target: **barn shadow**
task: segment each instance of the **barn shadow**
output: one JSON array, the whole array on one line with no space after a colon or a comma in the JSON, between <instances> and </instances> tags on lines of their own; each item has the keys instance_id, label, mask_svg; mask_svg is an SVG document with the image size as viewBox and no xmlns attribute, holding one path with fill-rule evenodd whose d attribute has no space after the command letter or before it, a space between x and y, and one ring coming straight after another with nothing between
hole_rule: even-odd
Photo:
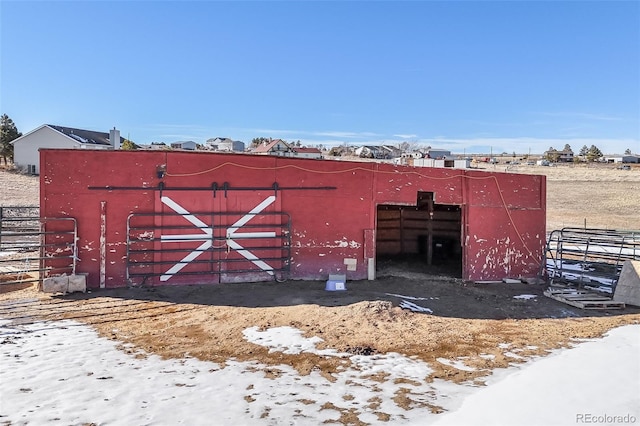
<instances>
[{"instance_id":1,"label":"barn shadow","mask_svg":"<svg viewBox=\"0 0 640 426\"><path fill-rule=\"evenodd\" d=\"M521 319L613 316L640 313L640 308L629 306L625 309L600 311L579 309L548 298L542 294L546 286L522 283L514 284L499 283L479 284L445 276L431 275L420 272L390 270L375 280L347 281L345 291L327 291L325 281L297 281L195 285L139 287L93 290L89 293L75 293L56 297L62 300L82 300L90 304L92 299L107 298L126 299L129 303L148 302L161 302L190 307L195 305L252 308L266 308L311 305L330 307L340 307L368 301L387 301L404 308L425 309L415 314L472 319Z\"/></svg>"}]
</instances>

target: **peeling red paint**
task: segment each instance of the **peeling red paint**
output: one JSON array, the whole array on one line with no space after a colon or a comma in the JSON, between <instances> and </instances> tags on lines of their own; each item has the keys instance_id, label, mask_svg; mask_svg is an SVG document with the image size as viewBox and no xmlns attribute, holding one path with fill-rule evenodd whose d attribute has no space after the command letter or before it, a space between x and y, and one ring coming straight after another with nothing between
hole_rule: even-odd
<instances>
[{"instance_id":1,"label":"peeling red paint","mask_svg":"<svg viewBox=\"0 0 640 426\"><path fill-rule=\"evenodd\" d=\"M246 188L271 186L276 181L280 187L335 187L331 189L278 191L275 202L264 210L287 212L291 218L291 263L290 278L323 280L336 271L346 272L349 280L371 278L372 260L375 256L376 208L380 204L415 205L418 191L433 192L436 203L462 206L462 277L473 280L499 279L506 277L534 277L538 272L543 254L546 210L546 182L544 176L495 173L471 170L408 167L389 164L295 159L266 156L184 152L41 150L41 215L48 217L76 217L78 224L78 271L88 273L88 288L100 285L100 262L95 262L96 244L101 238L101 202L108 206L104 211L105 251L103 284L107 287L126 286L127 218L131 213L152 213L162 211L159 192L153 189L161 182L168 188L209 187L214 183ZM225 195L219 189L216 197L209 191L175 191L170 194L192 211L210 211L247 212L275 191L266 190L229 192ZM221 280L234 282L273 279L258 268L255 273L238 275L231 270L220 274ZM185 278L177 275L166 283L218 282L208 277ZM156 174L157 165L166 165L166 174L161 180ZM142 190L109 190L105 187L128 187L149 188ZM345 259L354 259L351 270L346 271Z\"/></svg>"}]
</instances>

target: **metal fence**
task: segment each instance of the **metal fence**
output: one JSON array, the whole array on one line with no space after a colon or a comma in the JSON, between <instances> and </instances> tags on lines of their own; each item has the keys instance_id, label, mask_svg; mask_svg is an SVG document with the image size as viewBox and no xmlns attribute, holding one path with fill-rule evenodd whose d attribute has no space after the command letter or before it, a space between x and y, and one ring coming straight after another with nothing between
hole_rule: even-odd
<instances>
[{"instance_id":1,"label":"metal fence","mask_svg":"<svg viewBox=\"0 0 640 426\"><path fill-rule=\"evenodd\" d=\"M545 260L543 265L546 269L546 276L551 284L558 282L584 287L610 293L614 292L623 264L627 260L640 260L640 231L623 231L619 230L572 228L565 228L551 232L547 242Z\"/></svg>"},{"instance_id":2,"label":"metal fence","mask_svg":"<svg viewBox=\"0 0 640 426\"><path fill-rule=\"evenodd\" d=\"M0 210L0 285L17 284L39 282L46 277L66 274L70 275L75 273L77 254L76 244L77 238L77 224L75 218L39 218L39 207L3 206Z\"/></svg>"}]
</instances>

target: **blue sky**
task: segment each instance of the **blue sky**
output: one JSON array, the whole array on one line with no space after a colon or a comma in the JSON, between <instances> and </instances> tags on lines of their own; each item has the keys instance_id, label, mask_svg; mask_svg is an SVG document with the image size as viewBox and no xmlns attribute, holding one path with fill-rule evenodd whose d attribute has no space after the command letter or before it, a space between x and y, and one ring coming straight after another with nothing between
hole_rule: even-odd
<instances>
[{"instance_id":1,"label":"blue sky","mask_svg":"<svg viewBox=\"0 0 640 426\"><path fill-rule=\"evenodd\" d=\"M45 123L103 131L116 127L136 142L191 140L201 143L216 135L246 141L261 136L303 141L306 145L372 144L408 141L461 152L539 152L568 143L576 150L593 143L606 153L640 152L640 1L412 1L406 2L350 1L222 2L122 1L0 1L1 44L0 113L8 113L23 134Z\"/></svg>"}]
</instances>

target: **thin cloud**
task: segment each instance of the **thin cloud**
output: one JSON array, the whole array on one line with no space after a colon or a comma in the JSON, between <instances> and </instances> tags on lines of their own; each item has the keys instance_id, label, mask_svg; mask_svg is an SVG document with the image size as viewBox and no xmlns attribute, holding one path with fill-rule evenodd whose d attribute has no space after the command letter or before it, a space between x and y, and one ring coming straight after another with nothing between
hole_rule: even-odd
<instances>
[{"instance_id":1,"label":"thin cloud","mask_svg":"<svg viewBox=\"0 0 640 426\"><path fill-rule=\"evenodd\" d=\"M395 134L392 136L397 137L403 139L412 139L417 138L417 135L413 134Z\"/></svg>"},{"instance_id":2,"label":"thin cloud","mask_svg":"<svg viewBox=\"0 0 640 426\"><path fill-rule=\"evenodd\" d=\"M141 129L146 130L165 131L173 129L185 129L202 131L206 131L207 127L199 125L191 124L169 124L165 123L163 124L150 124L145 126L141 126Z\"/></svg>"},{"instance_id":3,"label":"thin cloud","mask_svg":"<svg viewBox=\"0 0 640 426\"><path fill-rule=\"evenodd\" d=\"M189 140L193 140L201 138L198 136L187 134L162 134L157 136L162 139L171 139L184 141Z\"/></svg>"},{"instance_id":4,"label":"thin cloud","mask_svg":"<svg viewBox=\"0 0 640 426\"><path fill-rule=\"evenodd\" d=\"M150 135L144 139L146 140L151 141L161 141L166 142L191 140L198 142L208 137L211 133L211 129L204 126L191 124L184 124L164 123L162 124L151 124L143 126L137 129L134 129L136 133L140 133L144 132ZM135 141L140 142L145 143L142 141Z\"/></svg>"},{"instance_id":5,"label":"thin cloud","mask_svg":"<svg viewBox=\"0 0 640 426\"><path fill-rule=\"evenodd\" d=\"M301 138L305 136L318 137L347 138L352 139L376 137L381 135L371 132L332 131L313 131L290 129L260 129L251 128L247 129L237 129L235 130L246 132L251 132L268 135L277 136L287 135L295 137L298 136Z\"/></svg>"},{"instance_id":6,"label":"thin cloud","mask_svg":"<svg viewBox=\"0 0 640 426\"><path fill-rule=\"evenodd\" d=\"M269 135L284 135L299 134L303 132L301 131L282 129L256 129L251 128L247 129L238 129L236 130L247 132Z\"/></svg>"},{"instance_id":7,"label":"thin cloud","mask_svg":"<svg viewBox=\"0 0 640 426\"><path fill-rule=\"evenodd\" d=\"M333 131L327 131L323 132L312 132L313 135L322 136L334 137L341 138L351 138L349 139L365 138L379 136L378 134L370 132L355 132Z\"/></svg>"},{"instance_id":8,"label":"thin cloud","mask_svg":"<svg viewBox=\"0 0 640 426\"><path fill-rule=\"evenodd\" d=\"M541 112L537 114L551 117L572 118L592 120L603 121L622 121L624 118L603 114L587 113L577 112Z\"/></svg>"},{"instance_id":9,"label":"thin cloud","mask_svg":"<svg viewBox=\"0 0 640 426\"><path fill-rule=\"evenodd\" d=\"M533 124L539 125L545 123L541 122L530 123L518 122L503 122L480 120L463 120L463 123L473 125L481 126L502 127L518 127L529 126Z\"/></svg>"}]
</instances>

